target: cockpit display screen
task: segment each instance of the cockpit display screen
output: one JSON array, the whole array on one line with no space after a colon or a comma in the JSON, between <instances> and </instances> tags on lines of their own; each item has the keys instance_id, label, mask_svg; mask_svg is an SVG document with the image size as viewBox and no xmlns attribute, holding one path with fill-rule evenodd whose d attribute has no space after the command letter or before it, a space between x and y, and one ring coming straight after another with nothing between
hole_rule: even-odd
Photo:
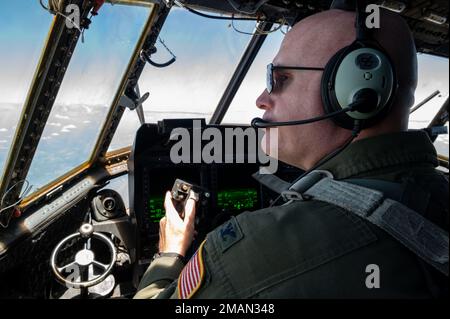
<instances>
[{"instance_id":1,"label":"cockpit display screen","mask_svg":"<svg viewBox=\"0 0 450 319\"><path fill-rule=\"evenodd\" d=\"M156 197L151 197L148 202L148 207L149 217L151 222L157 223L165 216L164 203L164 197L162 196L154 196Z\"/></svg>"},{"instance_id":2,"label":"cockpit display screen","mask_svg":"<svg viewBox=\"0 0 450 319\"><path fill-rule=\"evenodd\" d=\"M245 210L253 210L258 208L258 195L257 190L250 188L236 188L232 189L221 190L217 194L217 208L221 211L225 211L235 213L241 212ZM148 215L150 222L157 223L165 216L164 203L164 196L151 196L148 200Z\"/></svg>"},{"instance_id":3,"label":"cockpit display screen","mask_svg":"<svg viewBox=\"0 0 450 319\"><path fill-rule=\"evenodd\" d=\"M218 208L225 210L234 211L251 210L256 208L258 204L258 195L256 189L247 188L249 189L231 189L219 191L217 195L217 204Z\"/></svg>"}]
</instances>

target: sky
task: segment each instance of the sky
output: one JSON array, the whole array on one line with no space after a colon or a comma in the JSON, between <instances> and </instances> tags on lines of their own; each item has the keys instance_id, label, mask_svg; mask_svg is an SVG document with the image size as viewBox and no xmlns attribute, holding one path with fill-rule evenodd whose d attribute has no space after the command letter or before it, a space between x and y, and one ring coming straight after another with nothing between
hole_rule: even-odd
<instances>
[{"instance_id":1,"label":"sky","mask_svg":"<svg viewBox=\"0 0 450 319\"><path fill-rule=\"evenodd\" d=\"M87 160L92 150L101 127L135 46L150 12L148 8L113 5L105 5L102 9L101 14L93 18L91 26L85 33L85 43L79 42L76 48L38 146L28 177L31 183L39 187ZM41 7L38 0L27 0L7 1L1 0L0 5L0 170L2 170L33 76L52 21L53 16Z\"/></svg>"},{"instance_id":2,"label":"sky","mask_svg":"<svg viewBox=\"0 0 450 319\"><path fill-rule=\"evenodd\" d=\"M105 4L85 34L85 42L78 44L45 129L27 178L37 188L47 183L88 159L140 33L149 13L149 9ZM155 122L163 118L186 117L210 117L218 102L251 36L235 32L228 21L218 21L201 18L178 8L172 11L161 33L161 38L177 57L177 61L168 68L158 69L147 66L139 82L141 93L150 92L150 98L143 104L147 122ZM1 171L45 40L53 17L39 6L39 0L20 0L10 1L0 0L0 167ZM265 87L265 66L272 61L284 35L279 31L269 36L233 102L223 122L248 124L253 117L261 115L261 111L255 107L255 99ZM415 113L411 123L413 128L421 128L430 120L448 95L448 60L419 54L420 80L415 101L420 101L439 88L443 94ZM111 145L111 150L132 144L135 132L140 125L135 112L126 111ZM172 58L162 45L157 43L158 52L153 59L158 62L164 62ZM240 31L253 32L254 22L240 22L235 25ZM448 153L448 135L439 139L445 145L440 149Z\"/></svg>"}]
</instances>

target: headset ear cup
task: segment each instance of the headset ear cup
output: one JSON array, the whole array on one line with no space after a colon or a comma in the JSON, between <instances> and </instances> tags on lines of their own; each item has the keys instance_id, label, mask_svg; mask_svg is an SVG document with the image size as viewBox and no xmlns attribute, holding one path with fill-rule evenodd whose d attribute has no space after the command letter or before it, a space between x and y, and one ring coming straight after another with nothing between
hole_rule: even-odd
<instances>
[{"instance_id":1,"label":"headset ear cup","mask_svg":"<svg viewBox=\"0 0 450 319\"><path fill-rule=\"evenodd\" d=\"M334 55L326 65L322 79L321 88L321 96L325 114L330 114L342 110L342 108L339 104L336 97L335 88L335 79L336 71L341 63L343 59L348 53L354 49L354 44L351 45L340 50ZM341 127L348 129L353 129L354 124L354 120L346 114L342 114L331 118L335 124Z\"/></svg>"},{"instance_id":2,"label":"headset ear cup","mask_svg":"<svg viewBox=\"0 0 450 319\"><path fill-rule=\"evenodd\" d=\"M355 121L358 120L361 128L367 128L376 124L386 117L393 103L398 84L394 66L388 55L379 45L355 41L353 44L341 50L332 57L326 67L323 76L321 86L321 93L325 114L329 114L335 112L340 111L348 105L353 98L354 103L359 98L364 101L361 109L356 112L341 114L331 119L340 127L351 130L354 128ZM372 60L362 60L371 56L377 57L379 65L374 67L373 64L369 64ZM365 78L366 73L370 75L370 78ZM379 72L383 69L385 73Z\"/></svg>"},{"instance_id":3,"label":"headset ear cup","mask_svg":"<svg viewBox=\"0 0 450 319\"><path fill-rule=\"evenodd\" d=\"M337 62L340 60L344 53L347 49L347 47L337 52L330 60L327 64L324 71L321 84L321 92L322 100L325 112L327 114L337 111L337 110L331 101L330 94L331 89L332 91L333 82L334 82L332 78Z\"/></svg>"}]
</instances>

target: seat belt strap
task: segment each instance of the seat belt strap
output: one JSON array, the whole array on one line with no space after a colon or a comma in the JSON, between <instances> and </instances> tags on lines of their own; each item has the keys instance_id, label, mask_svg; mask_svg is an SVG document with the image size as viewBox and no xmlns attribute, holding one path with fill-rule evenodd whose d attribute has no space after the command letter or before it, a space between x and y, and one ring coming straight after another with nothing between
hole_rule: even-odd
<instances>
[{"instance_id":1,"label":"seat belt strap","mask_svg":"<svg viewBox=\"0 0 450 319\"><path fill-rule=\"evenodd\" d=\"M280 194L285 191L288 190L291 185L291 184L281 179L274 175L268 174L260 174L258 171L251 176L261 184L278 194Z\"/></svg>"},{"instance_id":2,"label":"seat belt strap","mask_svg":"<svg viewBox=\"0 0 450 319\"><path fill-rule=\"evenodd\" d=\"M305 191L304 194L311 197L316 200L326 202L342 208L349 212L353 213L377 226L385 231L426 262L447 276L449 272L449 244L448 233L425 218L413 210L394 200L385 197L383 193L379 191L342 181L336 181L329 177L325 177Z\"/></svg>"},{"instance_id":3,"label":"seat belt strap","mask_svg":"<svg viewBox=\"0 0 450 319\"><path fill-rule=\"evenodd\" d=\"M386 197L396 201L404 203L402 200L404 192L404 188L402 184L387 181L372 179L346 179L342 181L355 185L358 185L369 189L376 190L382 193Z\"/></svg>"}]
</instances>

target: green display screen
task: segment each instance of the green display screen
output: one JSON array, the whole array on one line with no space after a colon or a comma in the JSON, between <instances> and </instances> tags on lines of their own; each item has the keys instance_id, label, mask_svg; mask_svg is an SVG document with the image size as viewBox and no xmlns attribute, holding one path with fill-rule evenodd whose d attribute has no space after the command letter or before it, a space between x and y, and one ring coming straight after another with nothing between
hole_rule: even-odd
<instances>
[{"instance_id":1,"label":"green display screen","mask_svg":"<svg viewBox=\"0 0 450 319\"><path fill-rule=\"evenodd\" d=\"M148 208L151 221L157 223L165 216L164 203L164 197L160 196L162 197L153 197L149 199L149 204Z\"/></svg>"},{"instance_id":2,"label":"green display screen","mask_svg":"<svg viewBox=\"0 0 450 319\"><path fill-rule=\"evenodd\" d=\"M257 191L253 189L229 189L222 191L218 192L217 197L217 201L218 207L222 209L238 211L243 210L250 210L255 208L258 202Z\"/></svg>"},{"instance_id":3,"label":"green display screen","mask_svg":"<svg viewBox=\"0 0 450 319\"><path fill-rule=\"evenodd\" d=\"M217 207L222 210L235 211L251 210L256 208L258 202L258 198L257 191L253 189L229 189L218 192L217 197ZM151 222L157 223L165 216L164 203L164 199L163 195L158 197L150 197L148 204L148 211Z\"/></svg>"}]
</instances>

